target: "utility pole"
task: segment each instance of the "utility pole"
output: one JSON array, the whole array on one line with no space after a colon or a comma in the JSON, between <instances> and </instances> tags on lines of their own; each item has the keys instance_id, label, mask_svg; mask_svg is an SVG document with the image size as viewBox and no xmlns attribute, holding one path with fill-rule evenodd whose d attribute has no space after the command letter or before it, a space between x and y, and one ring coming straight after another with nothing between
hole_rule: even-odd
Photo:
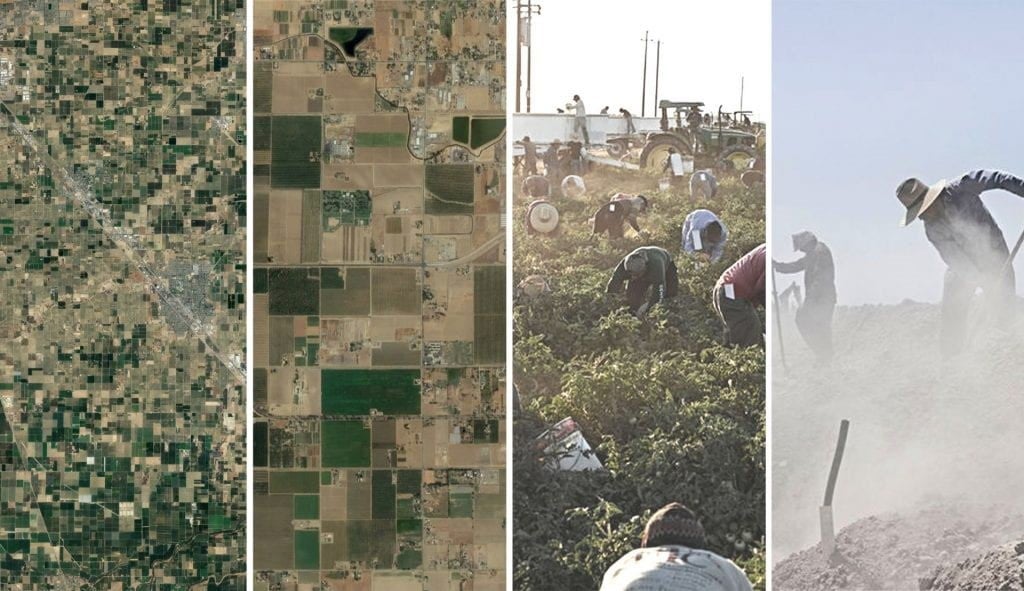
<instances>
[{"instance_id":1,"label":"utility pole","mask_svg":"<svg viewBox=\"0 0 1024 591\"><path fill-rule=\"evenodd\" d=\"M541 13L541 6L533 3L533 0L527 0L525 5L522 0L517 0L516 7L517 26L516 93L516 112L521 112L522 78L522 47L526 45L527 59L526 88L525 92L526 100L526 112L530 112L531 108L532 49L532 15ZM524 20L526 21L524 30Z\"/></svg>"},{"instance_id":2,"label":"utility pole","mask_svg":"<svg viewBox=\"0 0 1024 591\"><path fill-rule=\"evenodd\" d=\"M649 31L645 31L645 37L643 40L645 44L643 68L643 82L641 108L641 116L645 117L646 99L646 91L647 69L648 48L649 42Z\"/></svg>"},{"instance_id":3,"label":"utility pole","mask_svg":"<svg viewBox=\"0 0 1024 591\"><path fill-rule=\"evenodd\" d=\"M522 52L523 38L522 31L521 4L517 2L516 12L517 20L516 40L517 44L516 69L516 91L515 110L517 113L521 111L520 105L522 81Z\"/></svg>"},{"instance_id":4,"label":"utility pole","mask_svg":"<svg viewBox=\"0 0 1024 591\"><path fill-rule=\"evenodd\" d=\"M659 106L658 99L660 72L660 48L663 41L659 40L656 43L656 71L655 78L654 101L654 112L656 115Z\"/></svg>"},{"instance_id":5,"label":"utility pole","mask_svg":"<svg viewBox=\"0 0 1024 591\"><path fill-rule=\"evenodd\" d=\"M531 110L531 90L532 68L532 37L527 45L527 72L526 95L526 111L528 114ZM532 0L528 0L527 5L527 34L532 36L532 21L533 9ZM538 13L540 8L538 5Z\"/></svg>"}]
</instances>

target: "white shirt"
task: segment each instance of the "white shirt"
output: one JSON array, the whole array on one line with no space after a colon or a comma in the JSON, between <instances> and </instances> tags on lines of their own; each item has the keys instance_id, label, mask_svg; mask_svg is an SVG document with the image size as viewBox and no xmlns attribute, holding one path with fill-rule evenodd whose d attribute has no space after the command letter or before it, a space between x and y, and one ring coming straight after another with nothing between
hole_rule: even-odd
<instances>
[{"instance_id":1,"label":"white shirt","mask_svg":"<svg viewBox=\"0 0 1024 591\"><path fill-rule=\"evenodd\" d=\"M672 172L674 176L683 176L684 174L683 163L681 155L677 152L669 155L669 161Z\"/></svg>"},{"instance_id":2,"label":"white shirt","mask_svg":"<svg viewBox=\"0 0 1024 591\"><path fill-rule=\"evenodd\" d=\"M577 100L573 105L575 112L575 117L585 117L586 115L584 104L582 100Z\"/></svg>"},{"instance_id":3,"label":"white shirt","mask_svg":"<svg viewBox=\"0 0 1024 591\"><path fill-rule=\"evenodd\" d=\"M660 546L633 550L619 559L605 572L600 591L751 591L752 587L744 572L731 561L709 551L692 549L682 546Z\"/></svg>"}]
</instances>

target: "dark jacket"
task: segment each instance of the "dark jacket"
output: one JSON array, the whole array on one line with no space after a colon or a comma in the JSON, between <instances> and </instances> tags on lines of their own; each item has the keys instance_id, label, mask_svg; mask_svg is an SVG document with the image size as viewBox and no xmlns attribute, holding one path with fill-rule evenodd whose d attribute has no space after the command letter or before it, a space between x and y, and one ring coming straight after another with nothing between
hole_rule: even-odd
<instances>
[{"instance_id":1,"label":"dark jacket","mask_svg":"<svg viewBox=\"0 0 1024 591\"><path fill-rule=\"evenodd\" d=\"M821 303L834 304L836 300L835 277L835 268L831 251L825 244L814 238L814 245L802 258L787 263L781 262L775 263L775 271L785 274L804 272L805 298L805 303Z\"/></svg>"},{"instance_id":2,"label":"dark jacket","mask_svg":"<svg viewBox=\"0 0 1024 591\"><path fill-rule=\"evenodd\" d=\"M942 203L941 215L936 219L924 221L926 236L935 247L944 261L953 271L970 276L989 276L1000 271L1009 256L1009 250L1002 232L980 198L982 192L1000 188L1024 198L1024 180L1004 172L988 170L977 170L965 174L959 178L948 183L938 198Z\"/></svg>"},{"instance_id":3,"label":"dark jacket","mask_svg":"<svg viewBox=\"0 0 1024 591\"><path fill-rule=\"evenodd\" d=\"M613 237L622 237L623 224L628 223L638 234L640 230L637 219L638 213L629 197L621 198L618 195L609 202L605 204L593 215L593 234L608 232Z\"/></svg>"},{"instance_id":4,"label":"dark jacket","mask_svg":"<svg viewBox=\"0 0 1024 591\"><path fill-rule=\"evenodd\" d=\"M666 297L670 297L678 292L678 278L674 271L670 273L670 269L674 270L675 264L670 253L662 248L654 246L638 248L622 259L614 270L613 274L606 287L606 293L616 293L621 292L626 282L639 282L652 287L649 302L652 306L660 302ZM640 252L646 253L647 263L643 275L635 278L625 268L626 259L631 255Z\"/></svg>"}]
</instances>

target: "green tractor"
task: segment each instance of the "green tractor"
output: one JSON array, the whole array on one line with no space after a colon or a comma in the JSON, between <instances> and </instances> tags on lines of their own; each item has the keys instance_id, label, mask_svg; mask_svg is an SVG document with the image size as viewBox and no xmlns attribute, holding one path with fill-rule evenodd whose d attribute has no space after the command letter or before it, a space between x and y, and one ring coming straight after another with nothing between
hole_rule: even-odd
<instances>
[{"instance_id":1,"label":"green tractor","mask_svg":"<svg viewBox=\"0 0 1024 591\"><path fill-rule=\"evenodd\" d=\"M751 123L748 116L750 111L736 111L730 115L719 108L717 121L709 121L710 117L701 113L702 102L676 102L663 100L658 104L661 111L661 131L648 135L640 157L641 168L658 171L668 159L669 148L675 148L680 154L693 156L695 169L712 169L723 172L741 172L755 166L763 166L763 156L758 144L757 125Z\"/></svg>"}]
</instances>

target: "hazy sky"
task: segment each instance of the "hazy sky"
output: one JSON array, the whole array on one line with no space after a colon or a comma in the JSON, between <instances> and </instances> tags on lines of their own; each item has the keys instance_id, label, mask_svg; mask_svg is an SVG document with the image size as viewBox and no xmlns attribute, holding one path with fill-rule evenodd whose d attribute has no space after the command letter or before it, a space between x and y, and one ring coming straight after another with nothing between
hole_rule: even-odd
<instances>
[{"instance_id":1,"label":"hazy sky","mask_svg":"<svg viewBox=\"0 0 1024 591\"><path fill-rule=\"evenodd\" d=\"M542 13L532 19L532 112L552 113L579 93L589 113L596 113L607 104L613 113L623 106L635 114L640 115L645 31L649 30L651 39L662 39L659 99L704 102L712 112L721 104L728 110L738 110L741 77L745 77L744 108L753 109L758 119L766 120L769 94L769 57L770 3L766 0L629 0L538 0ZM647 116L653 116L656 45L650 44L648 66ZM526 53L523 49L523 109L525 113ZM509 60L516 59L513 48ZM514 86L509 95L515 100Z\"/></svg>"},{"instance_id":2,"label":"hazy sky","mask_svg":"<svg viewBox=\"0 0 1024 591\"><path fill-rule=\"evenodd\" d=\"M773 257L793 259L790 234L809 228L832 247L836 263L840 304L893 303L908 298L920 301L940 301L944 264L925 237L921 221L904 229L897 226L904 209L895 198L895 189L906 176L917 176L929 183L977 168L998 168L1024 177L1024 36L1019 23L1024 22L1024 2L964 0L924 1L811 1L775 0L773 13L772 222ZM996 190L982 195L1012 247L1024 226L1024 199ZM1024 267L1019 256L1016 265L1019 293L1024 291Z\"/></svg>"}]
</instances>

